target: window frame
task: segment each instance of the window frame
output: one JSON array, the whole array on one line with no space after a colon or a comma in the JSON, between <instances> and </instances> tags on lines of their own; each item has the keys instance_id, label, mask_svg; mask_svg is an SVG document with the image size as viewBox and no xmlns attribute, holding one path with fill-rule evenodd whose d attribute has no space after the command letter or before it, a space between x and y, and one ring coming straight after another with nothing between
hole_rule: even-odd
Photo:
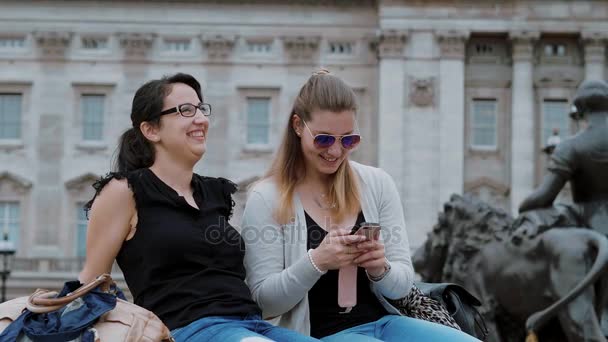
<instances>
[{"instance_id":1,"label":"window frame","mask_svg":"<svg viewBox=\"0 0 608 342\"><path fill-rule=\"evenodd\" d=\"M107 96L105 94L93 93L82 93L79 98L80 108L80 114L82 122L81 125L81 134L80 138L82 142L87 144L103 142L105 133L106 120L105 120ZM101 98L101 102L102 106L101 111L101 122L98 122L100 118L87 118L87 114L92 114L85 111L85 103L87 98ZM95 134L99 133L99 138L87 138L86 133L88 128L94 128L94 132ZM87 124L95 125L91 127L87 127ZM95 111L99 110L96 107ZM98 129L102 132L97 132Z\"/></svg>"},{"instance_id":2,"label":"window frame","mask_svg":"<svg viewBox=\"0 0 608 342\"><path fill-rule=\"evenodd\" d=\"M30 52L31 46L29 34L23 33L24 34L14 33L7 34L0 34L0 39L18 39L23 40L23 46L8 48L10 47L0 47L0 55L13 56L22 56Z\"/></svg>"},{"instance_id":3,"label":"window frame","mask_svg":"<svg viewBox=\"0 0 608 342\"><path fill-rule=\"evenodd\" d=\"M193 46L194 43L192 38L188 37L163 37L161 47L162 45L162 50L163 54L172 55L184 56L185 55L191 55L194 49ZM183 50L177 50L169 49L168 46L172 43L187 43L187 49Z\"/></svg>"},{"instance_id":4,"label":"window frame","mask_svg":"<svg viewBox=\"0 0 608 342\"><path fill-rule=\"evenodd\" d=\"M567 131L565 135L561 128L560 126L560 136L562 140L568 137L572 136L572 121L568 115L568 109L570 106L570 102L565 98L559 98L547 97L540 100L540 106L541 106L539 122L539 133L540 143L541 147L546 146L548 137L549 136L545 137L545 132L548 127L545 127L546 121L545 113L546 105L549 102L557 103L559 102L563 103L566 110L564 112L564 117L567 123ZM549 128L548 133L553 129Z\"/></svg>"},{"instance_id":5,"label":"window frame","mask_svg":"<svg viewBox=\"0 0 608 342\"><path fill-rule=\"evenodd\" d=\"M16 202L19 206L19 213L18 240L15 246L17 256L26 255L30 252L21 248L23 246L34 246L34 235L36 232L30 229L32 221L36 221L33 214L32 216L29 210L32 206L32 198L30 197L32 186L32 182L11 172L0 173L0 202ZM0 240L4 237L0 235Z\"/></svg>"},{"instance_id":6,"label":"window frame","mask_svg":"<svg viewBox=\"0 0 608 342\"><path fill-rule=\"evenodd\" d=\"M20 136L17 138L0 138L0 151L8 151L23 149L25 146L25 142L29 142L37 130L35 126L34 120L30 120L31 90L31 82L0 82L0 94L21 94L21 117Z\"/></svg>"},{"instance_id":7,"label":"window frame","mask_svg":"<svg viewBox=\"0 0 608 342\"><path fill-rule=\"evenodd\" d=\"M267 147L270 143L271 118L272 108L272 97L268 96L247 96L245 99L245 137L245 142L248 147L258 148L262 148ZM253 123L250 122L251 116L250 108L251 104L250 101L258 101L260 100L265 101L267 106L266 110L267 120L266 124L264 125L266 129L266 142L250 142L250 128L264 128L260 123L260 127L253 127L249 126Z\"/></svg>"},{"instance_id":8,"label":"window frame","mask_svg":"<svg viewBox=\"0 0 608 342\"><path fill-rule=\"evenodd\" d=\"M499 121L499 99L495 98L483 97L474 97L470 100L469 115L470 120L469 133L469 146L472 150L481 151L497 151L500 139L498 135L499 131L498 129ZM494 103L494 141L493 145L479 145L475 143L475 131L476 127L475 122L475 103L479 101L492 102Z\"/></svg>"},{"instance_id":9,"label":"window frame","mask_svg":"<svg viewBox=\"0 0 608 342\"><path fill-rule=\"evenodd\" d=\"M73 140L71 144L78 150L89 152L102 151L108 149L109 145L111 132L110 133L112 117L113 93L115 85L107 83L72 83L74 100L72 134ZM82 109L82 99L83 95L102 95L106 98L104 100L103 117L102 138L99 140L85 140L83 136L84 124L84 119Z\"/></svg>"},{"instance_id":10,"label":"window frame","mask_svg":"<svg viewBox=\"0 0 608 342\"><path fill-rule=\"evenodd\" d=\"M274 146L276 146L280 138L278 134L279 129L278 124L278 114L280 89L272 87L239 87L238 90L240 99L239 120L241 148L242 152L265 153L270 153L274 151ZM248 129L248 98L270 98L269 102L268 143L264 144L248 143L247 137Z\"/></svg>"},{"instance_id":11,"label":"window frame","mask_svg":"<svg viewBox=\"0 0 608 342\"><path fill-rule=\"evenodd\" d=\"M88 221L85 213L83 208L87 201L76 201L74 207L74 216L73 214L74 226L75 232L73 242L74 240L74 253L75 257L84 259L86 256L86 237L88 226ZM79 244L81 236L81 226L84 222L84 247ZM83 247L82 251L84 252L81 256L80 254L82 246ZM84 215L83 219L79 216L82 214Z\"/></svg>"},{"instance_id":12,"label":"window frame","mask_svg":"<svg viewBox=\"0 0 608 342\"><path fill-rule=\"evenodd\" d=\"M0 99L4 97L13 97L18 96L19 113L16 125L18 129L17 136L15 137L4 137L0 135L0 141L17 141L22 140L23 132L23 107L24 103L23 98L23 94L18 92L0 92ZM0 101L0 105L3 103ZM4 122L0 122L1 125Z\"/></svg>"},{"instance_id":13,"label":"window frame","mask_svg":"<svg viewBox=\"0 0 608 342\"><path fill-rule=\"evenodd\" d=\"M10 237L8 241L12 241L16 249L20 244L22 239L20 235L21 231L21 227L23 220L23 213L21 201L17 199L10 200L0 199L0 211L5 211L1 216L0 214L0 240L4 240L4 229L9 227L8 237ZM10 228L10 219L9 214L5 210L5 204L16 204L17 208L17 217L16 215L17 223L16 229L14 237ZM6 223L8 226L4 227ZM8 215L5 218L4 215ZM8 223L5 221L9 221Z\"/></svg>"}]
</instances>

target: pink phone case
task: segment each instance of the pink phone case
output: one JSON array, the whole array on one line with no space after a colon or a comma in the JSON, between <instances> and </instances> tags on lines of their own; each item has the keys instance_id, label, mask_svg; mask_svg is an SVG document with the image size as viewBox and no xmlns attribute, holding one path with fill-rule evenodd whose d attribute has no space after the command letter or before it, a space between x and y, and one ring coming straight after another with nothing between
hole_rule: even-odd
<instances>
[{"instance_id":1,"label":"pink phone case","mask_svg":"<svg viewBox=\"0 0 608 342\"><path fill-rule=\"evenodd\" d=\"M346 309L343 313L349 313L357 303L357 266L353 265L351 266L346 266L339 269L338 290L338 305L341 307Z\"/></svg>"},{"instance_id":2,"label":"pink phone case","mask_svg":"<svg viewBox=\"0 0 608 342\"><path fill-rule=\"evenodd\" d=\"M338 302L339 306L346 309L343 313L347 313L351 311L353 307L357 304L357 266L353 265L354 266L346 266L339 269L338 290ZM364 235L371 240L375 240L379 238L380 228L377 224L372 224L371 223L362 225L358 231L354 234Z\"/></svg>"}]
</instances>

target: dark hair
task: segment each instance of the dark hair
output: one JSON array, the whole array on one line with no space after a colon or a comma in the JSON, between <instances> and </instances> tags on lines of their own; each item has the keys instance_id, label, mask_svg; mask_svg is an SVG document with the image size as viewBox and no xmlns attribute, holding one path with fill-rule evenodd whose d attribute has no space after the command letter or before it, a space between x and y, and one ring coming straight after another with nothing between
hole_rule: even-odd
<instances>
[{"instance_id":1,"label":"dark hair","mask_svg":"<svg viewBox=\"0 0 608 342\"><path fill-rule=\"evenodd\" d=\"M153 145L145 138L140 129L140 124L145 121L155 125L160 125L160 113L163 109L165 97L171 92L172 85L176 83L183 83L194 89L200 101L203 102L200 83L192 76L184 73L178 73L171 76L166 76L157 80L151 80L140 87L135 93L132 104L131 115L132 127L127 130L121 135L117 149L118 153L113 166L113 170L122 173L132 171L137 169L149 167L154 163L155 157L155 151Z\"/></svg>"}]
</instances>

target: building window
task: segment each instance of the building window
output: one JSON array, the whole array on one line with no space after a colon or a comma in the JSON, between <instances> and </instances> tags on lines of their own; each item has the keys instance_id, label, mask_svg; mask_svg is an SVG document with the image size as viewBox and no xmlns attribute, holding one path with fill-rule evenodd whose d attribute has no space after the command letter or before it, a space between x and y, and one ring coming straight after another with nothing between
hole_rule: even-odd
<instances>
[{"instance_id":1,"label":"building window","mask_svg":"<svg viewBox=\"0 0 608 342\"><path fill-rule=\"evenodd\" d=\"M166 39L164 42L165 49L170 52L179 53L181 53L186 52L190 50L191 43L190 40L182 39Z\"/></svg>"},{"instance_id":2,"label":"building window","mask_svg":"<svg viewBox=\"0 0 608 342\"><path fill-rule=\"evenodd\" d=\"M546 57L562 57L566 55L566 46L563 44L546 44L544 48L544 53Z\"/></svg>"},{"instance_id":3,"label":"building window","mask_svg":"<svg viewBox=\"0 0 608 342\"><path fill-rule=\"evenodd\" d=\"M20 211L19 202L7 201L0 201L0 231L2 235L0 239L4 239L5 234L8 240L13 242L14 246L18 246L19 240Z\"/></svg>"},{"instance_id":4,"label":"building window","mask_svg":"<svg viewBox=\"0 0 608 342\"><path fill-rule=\"evenodd\" d=\"M103 139L104 109L105 95L99 95L83 94L81 98L82 128L82 137L84 141L99 141Z\"/></svg>"},{"instance_id":5,"label":"building window","mask_svg":"<svg viewBox=\"0 0 608 342\"><path fill-rule=\"evenodd\" d=\"M23 37L0 37L0 49L17 49L24 48L25 46L25 38Z\"/></svg>"},{"instance_id":6,"label":"building window","mask_svg":"<svg viewBox=\"0 0 608 342\"><path fill-rule=\"evenodd\" d=\"M271 98L267 97L247 97L247 144L264 145L269 144L270 116L270 104Z\"/></svg>"},{"instance_id":7,"label":"building window","mask_svg":"<svg viewBox=\"0 0 608 342\"><path fill-rule=\"evenodd\" d=\"M272 42L247 42L247 49L249 53L254 54L267 54L271 53L272 49Z\"/></svg>"},{"instance_id":8,"label":"building window","mask_svg":"<svg viewBox=\"0 0 608 342\"><path fill-rule=\"evenodd\" d=\"M560 140L570 135L570 130L569 107L568 101L564 100L543 100L542 131L542 145L544 146L548 145L549 138L554 135L554 130L560 138Z\"/></svg>"},{"instance_id":9,"label":"building window","mask_svg":"<svg viewBox=\"0 0 608 342\"><path fill-rule=\"evenodd\" d=\"M83 37L81 41L82 48L86 50L104 50L108 48L108 39L104 37Z\"/></svg>"},{"instance_id":10,"label":"building window","mask_svg":"<svg viewBox=\"0 0 608 342\"><path fill-rule=\"evenodd\" d=\"M473 100L472 111L472 146L476 148L489 149L495 149L497 144L497 109L496 100L492 99L478 99Z\"/></svg>"},{"instance_id":11,"label":"building window","mask_svg":"<svg viewBox=\"0 0 608 342\"><path fill-rule=\"evenodd\" d=\"M494 50L493 46L487 43L477 43L479 44L475 44L475 54L481 56L492 55L494 54Z\"/></svg>"},{"instance_id":12,"label":"building window","mask_svg":"<svg viewBox=\"0 0 608 342\"><path fill-rule=\"evenodd\" d=\"M76 208L76 242L76 256L83 259L86 255L86 243L87 225L88 223L85 210L84 209L84 203L77 203Z\"/></svg>"},{"instance_id":13,"label":"building window","mask_svg":"<svg viewBox=\"0 0 608 342\"><path fill-rule=\"evenodd\" d=\"M22 94L0 94L0 139L17 139L21 138Z\"/></svg>"},{"instance_id":14,"label":"building window","mask_svg":"<svg viewBox=\"0 0 608 342\"><path fill-rule=\"evenodd\" d=\"M352 55L353 53L353 43L351 42L330 42L329 45L329 52L334 55Z\"/></svg>"}]
</instances>

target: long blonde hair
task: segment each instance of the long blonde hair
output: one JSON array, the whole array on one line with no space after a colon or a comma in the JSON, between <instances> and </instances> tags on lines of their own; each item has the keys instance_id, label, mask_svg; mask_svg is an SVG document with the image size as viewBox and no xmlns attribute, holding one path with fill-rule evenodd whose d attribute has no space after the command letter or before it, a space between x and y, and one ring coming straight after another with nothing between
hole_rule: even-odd
<instances>
[{"instance_id":1,"label":"long blonde hair","mask_svg":"<svg viewBox=\"0 0 608 342\"><path fill-rule=\"evenodd\" d=\"M357 111L357 105L355 93L343 80L331 74L326 69L321 69L313 74L302 87L294 103L281 144L268 172L262 179L272 178L276 182L280 197L274 213L275 219L281 224L286 224L294 218L293 203L293 197L296 185L304 177L306 168L300 138L293 129L292 118L295 113L302 120L307 121L311 120L311 113L316 110L324 110L334 112L340 112L348 110ZM331 212L332 218L340 222L345 215L356 213L360 210L360 199L359 186L356 175L346 159L339 167L334 175L330 187L328 197L329 203L336 203Z\"/></svg>"}]
</instances>

